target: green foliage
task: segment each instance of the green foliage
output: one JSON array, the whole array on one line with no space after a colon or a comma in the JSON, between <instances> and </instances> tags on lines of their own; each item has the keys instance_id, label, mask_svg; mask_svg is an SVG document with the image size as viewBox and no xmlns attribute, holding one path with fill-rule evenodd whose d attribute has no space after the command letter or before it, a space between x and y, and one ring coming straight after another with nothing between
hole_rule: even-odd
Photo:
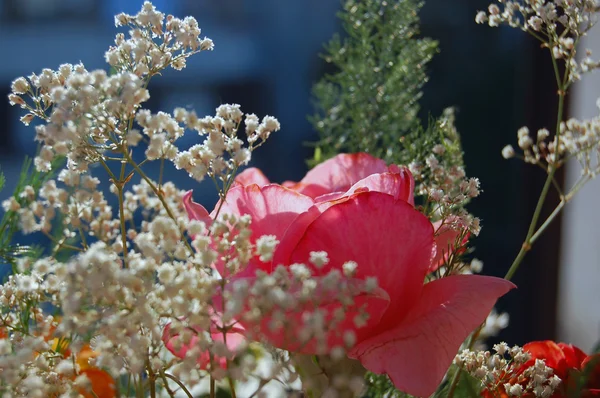
<instances>
[{"instance_id":1,"label":"green foliage","mask_svg":"<svg viewBox=\"0 0 600 398\"><path fill-rule=\"evenodd\" d=\"M310 119L320 136L317 146L315 164L340 152L366 152L392 163L402 160L400 139L421 125L417 116L422 85L427 81L426 66L437 50L437 41L419 38L419 18L417 14L423 4L418 0L346 0L342 12L338 15L348 36L342 40L337 34L326 46L325 60L336 68L336 73L326 76L314 86L313 91L317 112Z\"/></svg>"},{"instance_id":2,"label":"green foliage","mask_svg":"<svg viewBox=\"0 0 600 398\"><path fill-rule=\"evenodd\" d=\"M380 397L395 398L408 398L412 396L401 392L396 389L391 381L387 375L380 375L368 372L365 377L366 382L368 387L367 393L362 398L376 398Z\"/></svg>"},{"instance_id":3,"label":"green foliage","mask_svg":"<svg viewBox=\"0 0 600 398\"><path fill-rule=\"evenodd\" d=\"M453 397L475 398L480 397L481 382L470 375L466 372L462 371L459 378L453 393ZM444 398L449 396L451 386L451 382L459 368L453 364L447 373L446 380L440 387L433 396L435 398Z\"/></svg>"},{"instance_id":4,"label":"green foliage","mask_svg":"<svg viewBox=\"0 0 600 398\"><path fill-rule=\"evenodd\" d=\"M17 212L13 211L7 211L3 215L0 221L0 262L11 264L14 268L17 258L23 256L31 256L38 257L41 253L43 248L32 246L23 246L13 242L14 235L19 231L19 216ZM21 195L27 186L31 186L34 190L36 194L44 183L54 176L52 173L44 173L38 172L33 166L33 161L29 158L25 158L19 178L12 196L13 196L22 207L28 205L28 199ZM61 158L57 158L53 163L53 170L65 160ZM0 190L4 187L5 179L4 174L0 178Z\"/></svg>"}]
</instances>

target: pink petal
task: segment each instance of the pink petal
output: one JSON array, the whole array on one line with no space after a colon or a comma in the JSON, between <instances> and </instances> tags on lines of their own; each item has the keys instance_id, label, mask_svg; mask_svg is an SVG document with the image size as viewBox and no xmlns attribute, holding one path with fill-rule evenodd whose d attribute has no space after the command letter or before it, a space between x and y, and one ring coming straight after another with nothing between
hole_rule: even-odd
<instances>
[{"instance_id":1,"label":"pink petal","mask_svg":"<svg viewBox=\"0 0 600 398\"><path fill-rule=\"evenodd\" d=\"M435 232L435 241L436 247L435 254L431 263L430 272L436 271L438 268L446 263L451 253L457 250L460 253L465 251L464 246L468 241L470 234L466 230L464 224L459 217L452 216L444 220L437 221L433 224ZM461 242L457 242L460 236L464 236Z\"/></svg>"},{"instance_id":2,"label":"pink petal","mask_svg":"<svg viewBox=\"0 0 600 398\"><path fill-rule=\"evenodd\" d=\"M244 185L248 185L255 184L261 187L266 185L270 183L269 179L264 175L260 169L253 167L251 167L246 169L237 175L234 181L237 184Z\"/></svg>"},{"instance_id":3,"label":"pink petal","mask_svg":"<svg viewBox=\"0 0 600 398\"><path fill-rule=\"evenodd\" d=\"M460 346L469 334L485 320L498 298L516 286L500 278L470 275L459 275L445 278L426 284L420 298L414 297L419 303L397 326L361 342L348 355L359 360L371 372L388 374L398 389L412 395L423 397L428 397L433 393L443 378Z\"/></svg>"},{"instance_id":4,"label":"pink petal","mask_svg":"<svg viewBox=\"0 0 600 398\"><path fill-rule=\"evenodd\" d=\"M190 220L196 220L201 221L205 223L207 227L213 222L207 210L201 205L192 200L193 189L184 194L183 199L182 197L183 204Z\"/></svg>"},{"instance_id":5,"label":"pink petal","mask_svg":"<svg viewBox=\"0 0 600 398\"><path fill-rule=\"evenodd\" d=\"M264 235L275 235L279 241L288 228L297 217L312 207L314 202L311 198L276 184L272 184L262 187L251 185L245 186L239 185L232 187L229 191L219 214L249 215L253 218L250 226L252 233L252 242ZM270 263L266 264L255 258L256 264L259 268L270 270ZM216 267L222 274L222 266ZM253 273L253 269L248 271Z\"/></svg>"},{"instance_id":6,"label":"pink petal","mask_svg":"<svg viewBox=\"0 0 600 398\"><path fill-rule=\"evenodd\" d=\"M286 234L275 253L277 264L308 263L309 253L313 251L326 251L329 255L330 262L320 269L312 270L319 275L324 275L333 269L342 270L342 265L347 261L354 261L358 263L356 278L361 279L376 277L380 287L390 295L391 300L389 313L381 323L385 324L396 321L408 312L423 288L423 281L429 267L433 243L433 228L428 219L403 200L396 200L390 195L378 192L362 192L335 202L326 202L315 205L311 210L295 221ZM322 213L320 207L325 207Z\"/></svg>"},{"instance_id":7,"label":"pink petal","mask_svg":"<svg viewBox=\"0 0 600 398\"><path fill-rule=\"evenodd\" d=\"M304 178L297 184L292 186L291 182L286 182L287 185L300 192L313 198L328 193L340 191L345 192L354 184L360 180L372 174L386 172L388 169L384 161L376 158L366 153L356 153L354 154L340 154L318 165L308 172Z\"/></svg>"},{"instance_id":8,"label":"pink petal","mask_svg":"<svg viewBox=\"0 0 600 398\"><path fill-rule=\"evenodd\" d=\"M364 190L380 192L390 194L396 199L404 200L414 206L414 180L410 171L406 168L401 168L395 167L396 172L376 173L362 179L356 183L347 191L346 195L354 193L360 190Z\"/></svg>"}]
</instances>

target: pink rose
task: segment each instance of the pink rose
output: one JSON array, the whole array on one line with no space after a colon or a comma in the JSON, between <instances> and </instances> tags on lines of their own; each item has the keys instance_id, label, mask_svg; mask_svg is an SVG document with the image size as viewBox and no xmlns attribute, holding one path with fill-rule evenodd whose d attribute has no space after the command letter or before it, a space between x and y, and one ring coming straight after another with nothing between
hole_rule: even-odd
<instances>
[{"instance_id":1,"label":"pink rose","mask_svg":"<svg viewBox=\"0 0 600 398\"><path fill-rule=\"evenodd\" d=\"M375 276L384 295L360 296L358 302L367 306L370 316L364 327L358 328L352 323L352 317L343 323L340 330L353 329L356 335L356 343L349 353L349 357L357 359L370 371L388 374L398 389L417 396L429 396L438 386L461 344L471 331L484 321L498 298L514 287L512 283L498 278L474 275L451 276L424 284L425 276L438 266L444 257L436 255L438 249L434 237L434 228L428 219L414 208L414 181L408 169L395 166L387 167L383 161L363 153L337 156L314 168L299 183L271 184L258 169L249 169L240 174L237 185L230 189L221 211L238 215L247 214L252 216L251 228L255 239L263 235L275 235L280 242L275 251L272 261L264 262L257 257L252 259L247 269L233 277L250 277L258 269L271 273L276 266L303 263L311 266L308 260L311 252L324 251L329 254L329 262L321 268L310 268L317 278L335 270L341 270L344 263L351 260L359 264L354 278L359 282ZM208 213L188 198L185 203L190 216ZM273 345L289 349L285 339L270 335L265 331ZM443 233L440 245L447 245L451 238Z\"/></svg>"}]
</instances>

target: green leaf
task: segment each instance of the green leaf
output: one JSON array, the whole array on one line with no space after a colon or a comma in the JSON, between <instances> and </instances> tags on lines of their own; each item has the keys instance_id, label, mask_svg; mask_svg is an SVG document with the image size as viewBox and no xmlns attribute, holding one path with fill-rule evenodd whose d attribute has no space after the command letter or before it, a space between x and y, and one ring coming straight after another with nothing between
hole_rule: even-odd
<instances>
[{"instance_id":1,"label":"green leaf","mask_svg":"<svg viewBox=\"0 0 600 398\"><path fill-rule=\"evenodd\" d=\"M461 371L460 377L453 394L454 397L469 398L469 397L474 398L480 397L481 391L481 382L470 375L465 371ZM444 398L448 396L452 381L456 372L460 370L456 365L452 365L449 370L446 376L445 381L434 395L434 398Z\"/></svg>"},{"instance_id":2,"label":"green leaf","mask_svg":"<svg viewBox=\"0 0 600 398\"><path fill-rule=\"evenodd\" d=\"M6 182L5 176L0 170L0 191L3 190Z\"/></svg>"}]
</instances>

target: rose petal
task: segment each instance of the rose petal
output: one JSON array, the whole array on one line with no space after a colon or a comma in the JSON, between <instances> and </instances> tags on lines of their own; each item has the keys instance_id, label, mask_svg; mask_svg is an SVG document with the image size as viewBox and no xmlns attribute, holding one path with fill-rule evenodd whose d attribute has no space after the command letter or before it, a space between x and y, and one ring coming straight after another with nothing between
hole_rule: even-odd
<instances>
[{"instance_id":1,"label":"rose petal","mask_svg":"<svg viewBox=\"0 0 600 398\"><path fill-rule=\"evenodd\" d=\"M365 188L371 191L386 193L391 195L396 199L404 200L414 206L414 180L411 173L405 168L400 168L396 167L397 172L390 172L373 174L360 180L349 189L346 194L349 195Z\"/></svg>"},{"instance_id":2,"label":"rose petal","mask_svg":"<svg viewBox=\"0 0 600 398\"><path fill-rule=\"evenodd\" d=\"M435 243L436 249L431 262L430 272L433 272L446 263L451 253L456 249L457 243L460 243L459 252L464 252L464 246L468 241L470 234L466 230L464 224L459 217L451 216L445 220L441 220L434 223L433 224L435 232ZM462 242L457 242L459 237L464 235Z\"/></svg>"},{"instance_id":3,"label":"rose petal","mask_svg":"<svg viewBox=\"0 0 600 398\"><path fill-rule=\"evenodd\" d=\"M559 343L558 344L559 347L563 352L567 366L571 368L580 369L584 360L588 358L587 354L577 347L571 344Z\"/></svg>"},{"instance_id":4,"label":"rose petal","mask_svg":"<svg viewBox=\"0 0 600 398\"><path fill-rule=\"evenodd\" d=\"M264 235L274 235L280 241L288 228L297 217L313 206L313 200L306 196L276 184L272 184L262 187L253 184L248 186L237 185L230 189L220 210L220 214L250 215L252 219L250 227L252 234L251 240L253 243L260 237ZM257 269L271 270L271 262L262 262L256 257L245 271L245 275L252 276ZM222 264L217 266L217 270L222 273Z\"/></svg>"},{"instance_id":5,"label":"rose petal","mask_svg":"<svg viewBox=\"0 0 600 398\"><path fill-rule=\"evenodd\" d=\"M433 228L428 219L403 200L396 200L390 195L377 192L362 192L335 202L326 202L316 205L308 212L297 219L285 235L275 254L278 264L307 263L311 251L327 251L330 260L328 264L319 269L312 269L316 275L324 275L334 268L341 271L344 263L348 261L355 261L358 265L357 271L354 277L365 280L369 277L376 277L380 287L388 293L391 299L389 319L396 320L404 315L410 308L423 287L423 281L428 269L433 245Z\"/></svg>"},{"instance_id":6,"label":"rose petal","mask_svg":"<svg viewBox=\"0 0 600 398\"><path fill-rule=\"evenodd\" d=\"M418 302L415 308L395 327L359 343L348 355L359 360L371 372L388 374L398 389L415 396L428 397L435 391L453 360L460 346L469 334L473 330L484 321L498 298L513 288L513 284L503 279L476 275L459 275L445 278L426 284L420 297L414 297Z\"/></svg>"},{"instance_id":7,"label":"rose petal","mask_svg":"<svg viewBox=\"0 0 600 398\"><path fill-rule=\"evenodd\" d=\"M251 167L246 169L240 173L236 176L234 182L241 185L248 185L255 184L261 187L269 184L270 182L269 180L263 173L259 168Z\"/></svg>"},{"instance_id":8,"label":"rose petal","mask_svg":"<svg viewBox=\"0 0 600 398\"><path fill-rule=\"evenodd\" d=\"M384 161L376 158L366 153L357 153L353 154L341 154L329 159L310 170L302 180L296 184L289 182L284 183L293 189L313 198L317 197L324 194L340 191L345 192L354 184L364 178L372 174L386 172L388 169Z\"/></svg>"},{"instance_id":9,"label":"rose petal","mask_svg":"<svg viewBox=\"0 0 600 398\"><path fill-rule=\"evenodd\" d=\"M193 189L184 194L182 200L187 213L190 220L196 220L201 221L205 223L207 227L213 222L207 210L201 205L192 200Z\"/></svg>"},{"instance_id":10,"label":"rose petal","mask_svg":"<svg viewBox=\"0 0 600 398\"><path fill-rule=\"evenodd\" d=\"M547 366L553 369L555 374L562 379L565 379L567 374L567 364L564 352L554 341L546 340L548 341L537 341L528 343L523 346L523 350L531 354L533 358L524 365L523 369L534 364L535 359L544 359Z\"/></svg>"}]
</instances>

